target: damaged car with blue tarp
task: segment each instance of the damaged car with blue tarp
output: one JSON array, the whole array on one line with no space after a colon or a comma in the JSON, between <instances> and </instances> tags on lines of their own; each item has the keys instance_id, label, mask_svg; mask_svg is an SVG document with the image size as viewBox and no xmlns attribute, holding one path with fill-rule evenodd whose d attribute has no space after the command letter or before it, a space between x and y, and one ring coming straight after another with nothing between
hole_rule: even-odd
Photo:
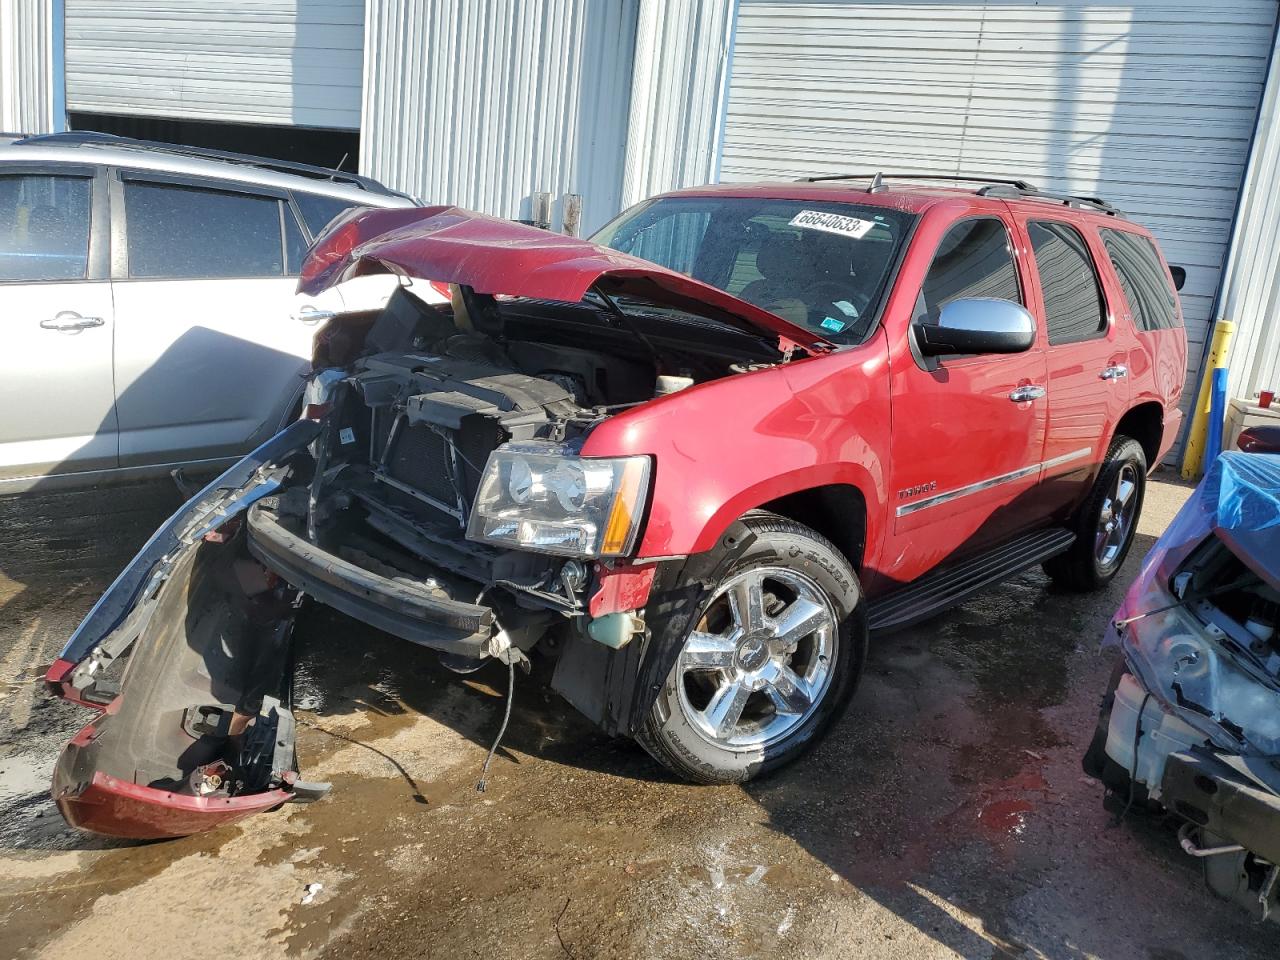
<instances>
[{"instance_id":1,"label":"damaged car with blue tarp","mask_svg":"<svg viewBox=\"0 0 1280 960\"><path fill-rule=\"evenodd\" d=\"M1101 708L1098 726L1084 761L1085 771L1107 785L1110 800L1125 812L1138 808L1171 816L1178 824L1182 849L1203 861L1206 884L1219 896L1240 903L1261 919L1280 921L1280 595L1280 455L1225 453L1214 462L1204 479L1149 554L1108 631L1108 641L1123 651Z\"/></svg>"}]
</instances>

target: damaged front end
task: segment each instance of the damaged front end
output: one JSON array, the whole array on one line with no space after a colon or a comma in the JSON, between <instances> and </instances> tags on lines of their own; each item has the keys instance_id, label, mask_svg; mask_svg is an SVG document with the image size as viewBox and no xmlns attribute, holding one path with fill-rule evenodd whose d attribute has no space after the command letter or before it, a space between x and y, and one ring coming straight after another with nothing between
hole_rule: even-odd
<instances>
[{"instance_id":1,"label":"damaged front end","mask_svg":"<svg viewBox=\"0 0 1280 960\"><path fill-rule=\"evenodd\" d=\"M1218 895L1241 903L1261 918L1280 919L1280 673L1280 456L1223 454L1154 548L1115 618L1110 637L1125 655L1114 674L1085 763L1085 771L1103 781L1126 809L1135 805L1170 814L1181 822L1182 849L1204 861L1206 882Z\"/></svg>"},{"instance_id":2,"label":"damaged front end","mask_svg":"<svg viewBox=\"0 0 1280 960\"><path fill-rule=\"evenodd\" d=\"M381 312L339 316L319 333L300 420L206 488L159 531L86 618L47 677L56 693L103 712L67 745L54 774L54 796L69 824L99 833L144 838L192 834L326 790L298 779L290 704L293 614L303 595L437 654L447 667L465 673L494 658L514 669L537 651L551 661L551 686L609 732L628 732L646 704L637 704L645 631L643 611L666 560L635 559L656 466L650 456L585 457L581 449L593 429L618 413L716 379L750 374L826 348L822 338L683 275L590 244L449 208L357 212L331 226L307 257L301 287L311 292L372 272L394 272L406 279ZM448 304L430 303L412 293L415 282L450 291Z\"/></svg>"}]
</instances>

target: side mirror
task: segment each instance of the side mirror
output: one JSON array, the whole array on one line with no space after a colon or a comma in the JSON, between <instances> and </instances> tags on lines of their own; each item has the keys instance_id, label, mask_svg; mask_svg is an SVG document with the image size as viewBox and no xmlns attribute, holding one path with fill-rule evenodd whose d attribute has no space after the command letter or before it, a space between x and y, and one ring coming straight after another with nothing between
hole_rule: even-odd
<instances>
[{"instance_id":1,"label":"side mirror","mask_svg":"<svg viewBox=\"0 0 1280 960\"><path fill-rule=\"evenodd\" d=\"M1170 266L1169 268L1176 291L1181 291L1186 281L1187 273L1185 268L1181 266Z\"/></svg>"},{"instance_id":2,"label":"side mirror","mask_svg":"<svg viewBox=\"0 0 1280 960\"><path fill-rule=\"evenodd\" d=\"M920 353L927 357L952 355L1017 353L1028 350L1035 344L1036 322L1023 306L1002 299L968 298L950 301L941 310L936 323L917 322L914 326Z\"/></svg>"}]
</instances>

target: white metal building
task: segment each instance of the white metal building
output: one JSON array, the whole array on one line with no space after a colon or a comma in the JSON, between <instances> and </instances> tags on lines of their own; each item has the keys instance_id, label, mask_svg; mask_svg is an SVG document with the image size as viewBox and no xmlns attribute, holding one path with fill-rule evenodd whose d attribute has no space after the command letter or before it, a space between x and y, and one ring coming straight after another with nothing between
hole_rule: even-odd
<instances>
[{"instance_id":1,"label":"white metal building","mask_svg":"<svg viewBox=\"0 0 1280 960\"><path fill-rule=\"evenodd\" d=\"M1050 188L1102 196L1156 231L1170 260L1189 269L1183 301L1195 364L1213 316L1228 316L1241 326L1231 360L1236 393L1280 384L1280 95L1277 90L1276 0L986 0L345 0L65 0L66 109L76 114L359 132L360 171L432 201L449 201L505 216L529 218L532 194L581 194L588 231L631 202L663 190L718 179L733 181L878 169L1016 175ZM54 68L32 66L33 51L43 49L54 64L54 0L0 0L0 96L5 126L38 129L57 122Z\"/></svg>"}]
</instances>

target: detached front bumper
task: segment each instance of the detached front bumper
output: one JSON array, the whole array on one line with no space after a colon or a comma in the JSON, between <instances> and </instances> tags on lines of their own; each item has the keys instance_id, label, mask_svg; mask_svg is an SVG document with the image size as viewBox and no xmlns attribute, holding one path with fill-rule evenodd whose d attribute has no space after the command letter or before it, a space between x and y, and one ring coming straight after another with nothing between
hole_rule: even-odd
<instances>
[{"instance_id":1,"label":"detached front bumper","mask_svg":"<svg viewBox=\"0 0 1280 960\"><path fill-rule=\"evenodd\" d=\"M384 577L323 549L308 541L301 532L302 519L277 512L274 498L266 498L249 509L249 549L254 558L296 588L320 602L393 635L441 652L472 658L483 658L496 627L492 608L454 598L442 579L432 587Z\"/></svg>"}]
</instances>

